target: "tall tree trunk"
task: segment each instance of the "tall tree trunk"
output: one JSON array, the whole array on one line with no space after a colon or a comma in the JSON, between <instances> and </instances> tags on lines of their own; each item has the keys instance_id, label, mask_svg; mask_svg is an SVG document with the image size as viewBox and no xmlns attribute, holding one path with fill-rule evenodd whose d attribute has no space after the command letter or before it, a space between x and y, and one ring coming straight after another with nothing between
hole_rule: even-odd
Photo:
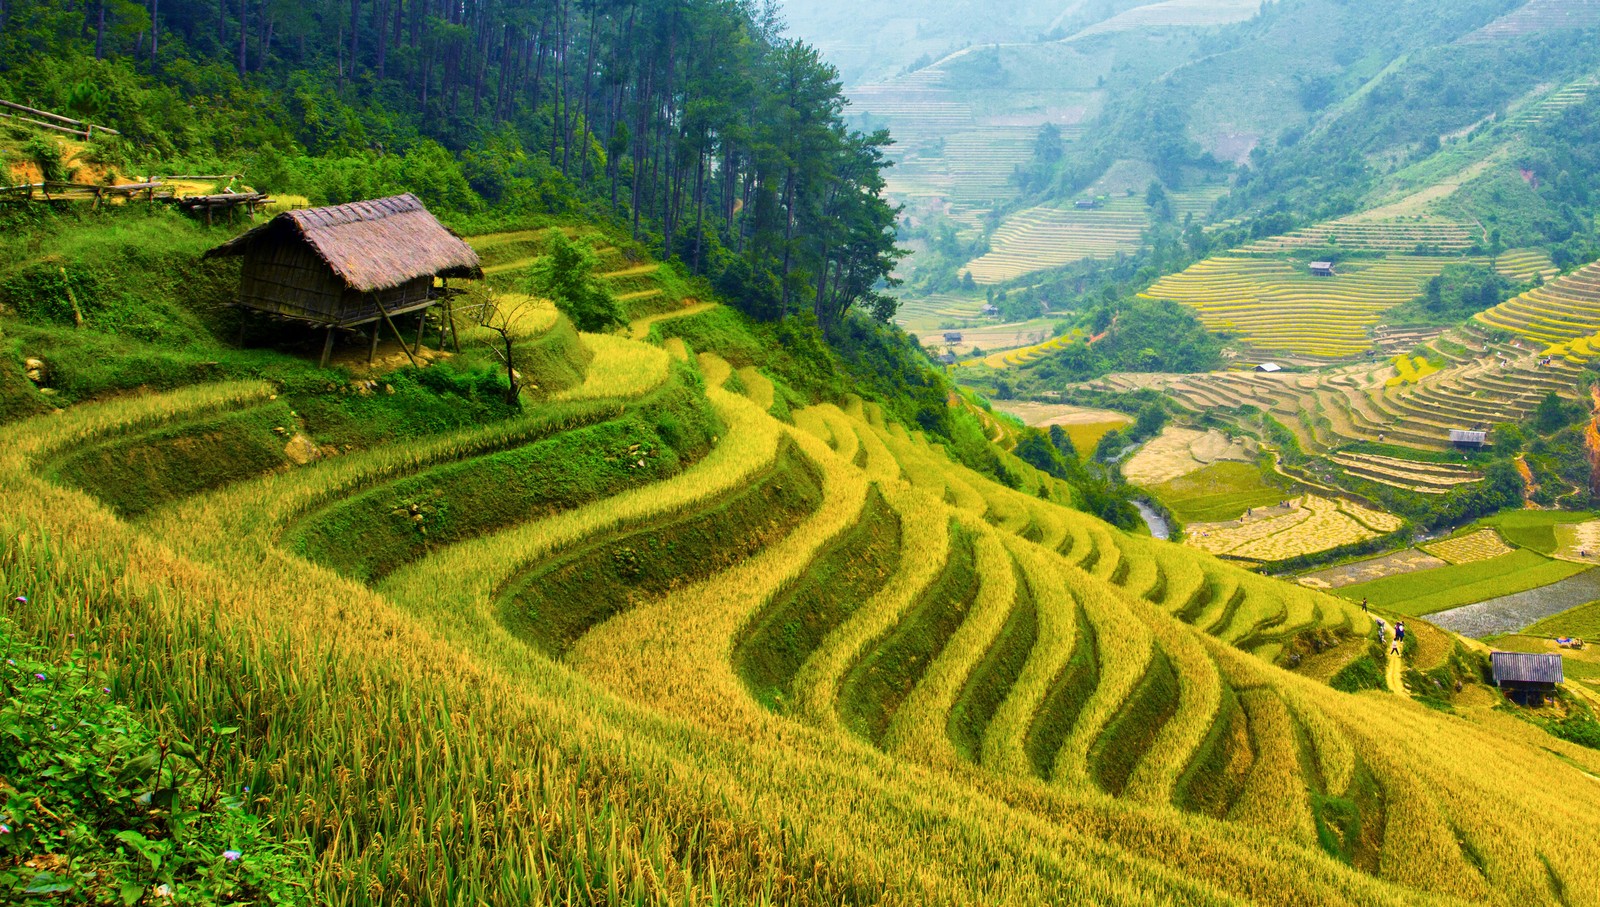
<instances>
[{"instance_id":1,"label":"tall tree trunk","mask_svg":"<svg viewBox=\"0 0 1600 907\"><path fill-rule=\"evenodd\" d=\"M559 126L562 150L561 159L561 170L564 177L569 174L571 146L571 110L572 104L570 95L569 66L572 45L570 44L567 0L560 0L560 26L558 39L560 51L560 59L558 71L558 95L561 100L559 107Z\"/></svg>"},{"instance_id":2,"label":"tall tree trunk","mask_svg":"<svg viewBox=\"0 0 1600 907\"><path fill-rule=\"evenodd\" d=\"M813 303L813 312L819 325L826 332L829 327L826 312L825 297L830 268L829 258L830 250L829 244L825 240L821 245L821 254L819 259L821 263L820 273Z\"/></svg>"},{"instance_id":3,"label":"tall tree trunk","mask_svg":"<svg viewBox=\"0 0 1600 907\"><path fill-rule=\"evenodd\" d=\"M643 90L637 101L637 115L633 146L633 168L631 194L632 238L637 241L639 234L640 211L644 180L643 166L645 157L649 107L654 73L652 69L646 71Z\"/></svg>"},{"instance_id":4,"label":"tall tree trunk","mask_svg":"<svg viewBox=\"0 0 1600 907\"><path fill-rule=\"evenodd\" d=\"M356 74L359 46L359 40L360 26L359 22L360 10L360 0L350 0L350 22L349 26L351 36L349 50L349 77L353 80Z\"/></svg>"},{"instance_id":5,"label":"tall tree trunk","mask_svg":"<svg viewBox=\"0 0 1600 907\"><path fill-rule=\"evenodd\" d=\"M796 174L792 166L786 176L785 206L786 219L784 252L783 256L781 297L782 301L782 315L787 315L790 296L789 277L792 264L792 252L795 221L794 211L796 194Z\"/></svg>"},{"instance_id":6,"label":"tall tree trunk","mask_svg":"<svg viewBox=\"0 0 1600 907\"><path fill-rule=\"evenodd\" d=\"M696 219L692 268L696 274L701 272L702 250L704 230L705 190L707 162L706 135L703 130L700 149L697 155L697 170L695 188Z\"/></svg>"},{"instance_id":7,"label":"tall tree trunk","mask_svg":"<svg viewBox=\"0 0 1600 907\"><path fill-rule=\"evenodd\" d=\"M239 39L237 57L238 72L242 77L248 73L247 47L248 28L247 15L247 0L239 0Z\"/></svg>"},{"instance_id":8,"label":"tall tree trunk","mask_svg":"<svg viewBox=\"0 0 1600 907\"><path fill-rule=\"evenodd\" d=\"M97 24L95 40L95 54L96 60L102 60L104 56L103 50L104 42L106 11L106 0L100 0L98 8Z\"/></svg>"},{"instance_id":9,"label":"tall tree trunk","mask_svg":"<svg viewBox=\"0 0 1600 907\"><path fill-rule=\"evenodd\" d=\"M264 71L267 61L275 31L275 18L269 17L266 21L266 29L258 51L258 59L257 72ZM265 8L265 0L262 4Z\"/></svg>"},{"instance_id":10,"label":"tall tree trunk","mask_svg":"<svg viewBox=\"0 0 1600 907\"><path fill-rule=\"evenodd\" d=\"M151 19L151 32L150 59L153 71L157 65L157 60L159 37L159 24L160 0L152 0L150 13Z\"/></svg>"},{"instance_id":11,"label":"tall tree trunk","mask_svg":"<svg viewBox=\"0 0 1600 907\"><path fill-rule=\"evenodd\" d=\"M381 81L386 77L386 58L388 43L388 31L385 26L388 19L388 4L399 0L383 0L380 4L374 7L374 30L377 34L377 59L376 64L377 78Z\"/></svg>"},{"instance_id":12,"label":"tall tree trunk","mask_svg":"<svg viewBox=\"0 0 1600 907\"><path fill-rule=\"evenodd\" d=\"M587 181L589 174L589 158L588 154L591 131L590 122L592 77L594 72L596 34L599 3L592 1L585 62L586 66L582 94L582 103L583 135L578 147L580 157L579 178L580 182Z\"/></svg>"}]
</instances>

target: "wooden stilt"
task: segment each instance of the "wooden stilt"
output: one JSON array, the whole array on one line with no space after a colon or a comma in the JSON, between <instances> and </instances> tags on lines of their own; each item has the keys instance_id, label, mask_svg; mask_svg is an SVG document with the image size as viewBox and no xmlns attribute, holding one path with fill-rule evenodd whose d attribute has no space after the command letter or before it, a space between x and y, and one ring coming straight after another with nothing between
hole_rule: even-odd
<instances>
[{"instance_id":1,"label":"wooden stilt","mask_svg":"<svg viewBox=\"0 0 1600 907\"><path fill-rule=\"evenodd\" d=\"M378 324L374 322L370 326L370 336L369 350L366 364L370 367L373 363L375 359L375 354L379 343L380 331Z\"/></svg>"},{"instance_id":2,"label":"wooden stilt","mask_svg":"<svg viewBox=\"0 0 1600 907\"><path fill-rule=\"evenodd\" d=\"M419 313L418 325L416 331L415 340L412 352L415 354L420 354L425 327L426 317L426 308Z\"/></svg>"},{"instance_id":3,"label":"wooden stilt","mask_svg":"<svg viewBox=\"0 0 1600 907\"><path fill-rule=\"evenodd\" d=\"M396 326L381 302L374 296L374 301L384 321L388 326L404 351L414 366L418 364L406 340Z\"/></svg>"},{"instance_id":4,"label":"wooden stilt","mask_svg":"<svg viewBox=\"0 0 1600 907\"><path fill-rule=\"evenodd\" d=\"M320 368L327 368L330 362L334 344L334 327L330 324L326 329L326 338L319 365Z\"/></svg>"}]
</instances>

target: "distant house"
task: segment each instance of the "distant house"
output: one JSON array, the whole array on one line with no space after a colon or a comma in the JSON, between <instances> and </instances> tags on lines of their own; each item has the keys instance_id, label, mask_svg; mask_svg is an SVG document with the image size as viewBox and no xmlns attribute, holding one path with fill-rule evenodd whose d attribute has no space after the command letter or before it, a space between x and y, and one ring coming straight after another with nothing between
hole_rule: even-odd
<instances>
[{"instance_id":1,"label":"distant house","mask_svg":"<svg viewBox=\"0 0 1600 907\"><path fill-rule=\"evenodd\" d=\"M322 363L331 355L334 330L383 320L393 328L393 317L428 308L444 295L434 287L436 277L482 278L479 257L464 241L436 220L413 194L328 207L289 211L207 252L205 258L243 256L238 304L276 316L328 328Z\"/></svg>"},{"instance_id":2,"label":"distant house","mask_svg":"<svg viewBox=\"0 0 1600 907\"><path fill-rule=\"evenodd\" d=\"M1488 438L1488 432L1480 430L1468 430L1452 429L1449 433L1449 439L1452 444L1461 446L1482 447L1486 445Z\"/></svg>"},{"instance_id":3,"label":"distant house","mask_svg":"<svg viewBox=\"0 0 1600 907\"><path fill-rule=\"evenodd\" d=\"M1325 261L1311 262L1309 266L1311 274L1315 276L1328 277L1335 276L1335 265L1331 262Z\"/></svg>"},{"instance_id":4,"label":"distant house","mask_svg":"<svg viewBox=\"0 0 1600 907\"><path fill-rule=\"evenodd\" d=\"M963 334L960 332L945 332L943 335L944 342L949 343L960 343L963 339Z\"/></svg>"},{"instance_id":5,"label":"distant house","mask_svg":"<svg viewBox=\"0 0 1600 907\"><path fill-rule=\"evenodd\" d=\"M1270 373L1274 373L1282 371L1282 367L1276 363L1270 362L1265 362L1256 366L1254 370L1258 372Z\"/></svg>"},{"instance_id":6,"label":"distant house","mask_svg":"<svg viewBox=\"0 0 1600 907\"><path fill-rule=\"evenodd\" d=\"M981 311L984 316L999 316L999 311L998 307L992 304L986 304Z\"/></svg>"},{"instance_id":7,"label":"distant house","mask_svg":"<svg viewBox=\"0 0 1600 907\"><path fill-rule=\"evenodd\" d=\"M1100 201L1096 198L1080 198L1073 203L1075 208L1081 210L1088 210L1100 208Z\"/></svg>"},{"instance_id":8,"label":"distant house","mask_svg":"<svg viewBox=\"0 0 1600 907\"><path fill-rule=\"evenodd\" d=\"M1552 695L1564 679L1562 659L1559 654L1543 654L1492 652L1491 659L1494 681L1506 697L1524 705L1542 704L1548 696Z\"/></svg>"}]
</instances>

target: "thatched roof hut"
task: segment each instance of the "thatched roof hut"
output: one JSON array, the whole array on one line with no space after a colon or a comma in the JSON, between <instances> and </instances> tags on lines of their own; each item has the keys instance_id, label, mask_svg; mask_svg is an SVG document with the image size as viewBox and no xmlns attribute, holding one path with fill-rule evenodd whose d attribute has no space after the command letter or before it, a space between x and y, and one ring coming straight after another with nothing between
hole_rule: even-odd
<instances>
[{"instance_id":1,"label":"thatched roof hut","mask_svg":"<svg viewBox=\"0 0 1600 907\"><path fill-rule=\"evenodd\" d=\"M482 278L478 256L465 242L434 218L414 195L403 195L330 207L290 211L209 251L205 257L244 256L238 303L254 309L331 328L358 325L430 307L438 296L434 289L435 277Z\"/></svg>"}]
</instances>

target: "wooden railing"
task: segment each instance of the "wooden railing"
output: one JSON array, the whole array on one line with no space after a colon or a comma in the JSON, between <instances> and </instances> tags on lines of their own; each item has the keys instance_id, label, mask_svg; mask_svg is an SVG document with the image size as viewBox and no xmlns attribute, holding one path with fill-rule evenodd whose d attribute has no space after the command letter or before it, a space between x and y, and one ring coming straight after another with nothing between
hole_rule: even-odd
<instances>
[{"instance_id":1,"label":"wooden railing","mask_svg":"<svg viewBox=\"0 0 1600 907\"><path fill-rule=\"evenodd\" d=\"M16 120L40 127L74 135L86 140L91 139L96 131L112 135L121 135L117 130L14 103L0 99L0 118ZM35 119L41 117L46 119Z\"/></svg>"}]
</instances>

